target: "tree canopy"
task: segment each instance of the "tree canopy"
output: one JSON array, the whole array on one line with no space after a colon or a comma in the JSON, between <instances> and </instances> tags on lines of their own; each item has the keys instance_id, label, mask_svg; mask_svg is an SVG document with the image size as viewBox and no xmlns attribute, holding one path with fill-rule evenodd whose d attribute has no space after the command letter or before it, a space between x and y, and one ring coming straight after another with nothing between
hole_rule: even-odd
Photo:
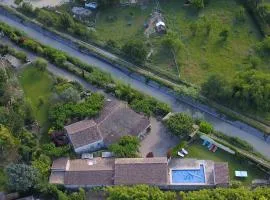
<instances>
[{"instance_id":1,"label":"tree canopy","mask_svg":"<svg viewBox=\"0 0 270 200\"><path fill-rule=\"evenodd\" d=\"M31 166L24 164L9 164L6 169L6 173L8 178L8 182L7 184L10 189L14 191L26 192L27 191L34 187L39 181L39 174L37 170Z\"/></svg>"},{"instance_id":2,"label":"tree canopy","mask_svg":"<svg viewBox=\"0 0 270 200\"><path fill-rule=\"evenodd\" d=\"M140 145L139 140L137 137L131 136L127 135L129 136L124 136L121 138L120 138L119 142L110 146L109 145L109 150L114 153L114 154L116 157L125 158L129 158L138 157L139 149Z\"/></svg>"},{"instance_id":3,"label":"tree canopy","mask_svg":"<svg viewBox=\"0 0 270 200\"><path fill-rule=\"evenodd\" d=\"M170 118L166 120L165 123L168 128L172 133L173 134L177 136L182 136L184 137L191 133L193 124L193 120L192 117L186 114L182 113L178 113L168 117Z\"/></svg>"}]
</instances>

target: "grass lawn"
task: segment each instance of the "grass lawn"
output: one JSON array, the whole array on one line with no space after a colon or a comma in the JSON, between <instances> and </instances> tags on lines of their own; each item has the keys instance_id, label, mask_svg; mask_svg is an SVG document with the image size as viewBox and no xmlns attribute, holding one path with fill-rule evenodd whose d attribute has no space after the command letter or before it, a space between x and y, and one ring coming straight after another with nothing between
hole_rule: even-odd
<instances>
[{"instance_id":1,"label":"grass lawn","mask_svg":"<svg viewBox=\"0 0 270 200\"><path fill-rule=\"evenodd\" d=\"M137 39L139 40L145 38L143 33L144 29L144 24L151 12L152 8L152 4L145 9L141 9L140 7L116 7L100 11L97 17L96 28L98 35L99 39L106 41L110 39L114 40L120 46L130 39Z\"/></svg>"},{"instance_id":2,"label":"grass lawn","mask_svg":"<svg viewBox=\"0 0 270 200\"><path fill-rule=\"evenodd\" d=\"M193 158L209 160L213 160L219 162L228 162L229 165L230 175L231 180L240 180L244 183L247 184L251 183L252 180L258 178L265 178L265 174L257 168L254 166L248 164L247 161L243 161L238 160L235 156L224 151L220 149L218 149L215 153L211 152L204 146L202 146L202 142L199 142L202 140L198 140L200 141L194 143L190 146L187 149L189 153L188 156L189 158ZM244 179L239 179L235 178L234 173L235 170L243 170L248 172L248 178Z\"/></svg>"},{"instance_id":3,"label":"grass lawn","mask_svg":"<svg viewBox=\"0 0 270 200\"><path fill-rule=\"evenodd\" d=\"M29 67L23 69L23 70L20 74L19 79L25 93L26 98L30 100L34 114L35 118L38 120L39 124L43 127L48 125L48 117L49 99L52 93L52 91L53 83L52 78L46 70L45 71L41 71L33 66L29 66Z\"/></svg>"}]
</instances>

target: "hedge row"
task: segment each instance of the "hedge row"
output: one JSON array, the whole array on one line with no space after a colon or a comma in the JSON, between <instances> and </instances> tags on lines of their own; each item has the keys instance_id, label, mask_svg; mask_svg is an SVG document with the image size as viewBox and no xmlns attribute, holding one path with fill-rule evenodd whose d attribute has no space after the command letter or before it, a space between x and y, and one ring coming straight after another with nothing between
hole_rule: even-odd
<instances>
[{"instance_id":1,"label":"hedge row","mask_svg":"<svg viewBox=\"0 0 270 200\"><path fill-rule=\"evenodd\" d=\"M0 22L0 31L1 31L14 42L20 46L34 52L40 56L44 57L54 64L58 67L63 68L74 73L83 78L90 83L111 93L118 97L119 99L127 101L136 111L145 113L147 115L163 116L170 112L171 108L166 104L138 91L133 89L129 86L115 81L109 73L104 72L100 70L96 67L85 63L63 52L53 48L46 45L43 45L36 41L27 37L27 36L20 31L7 25L7 24Z\"/></svg>"}]
</instances>

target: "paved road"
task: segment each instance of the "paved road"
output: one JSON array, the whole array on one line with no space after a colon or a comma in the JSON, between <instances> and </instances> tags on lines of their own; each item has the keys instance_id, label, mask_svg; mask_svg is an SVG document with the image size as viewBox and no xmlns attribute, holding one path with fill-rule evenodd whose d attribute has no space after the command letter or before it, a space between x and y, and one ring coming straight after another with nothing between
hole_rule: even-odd
<instances>
[{"instance_id":1,"label":"paved road","mask_svg":"<svg viewBox=\"0 0 270 200\"><path fill-rule=\"evenodd\" d=\"M266 157L270 159L270 145L268 139L268 142L263 139L263 134L256 130L252 128L245 129L245 131L240 128L236 127L229 123L225 121L212 116L186 104L182 102L178 101L173 97L161 91L132 78L111 65L95 57L90 56L82 53L74 49L63 43L57 41L39 32L11 19L0 14L0 20L23 31L31 37L44 44L49 45L65 52L80 59L85 62L96 66L101 69L110 73L115 78L129 84L134 88L152 96L158 99L171 105L174 112L186 112L191 114L197 117L201 117L213 124L216 130L221 131L230 136L236 136L240 138L249 142L255 149ZM55 72L59 74L58 69L54 69ZM66 74L65 76L70 78L75 78L68 76L72 76ZM242 126L248 127L246 124ZM79 79L78 77L75 79Z\"/></svg>"}]
</instances>

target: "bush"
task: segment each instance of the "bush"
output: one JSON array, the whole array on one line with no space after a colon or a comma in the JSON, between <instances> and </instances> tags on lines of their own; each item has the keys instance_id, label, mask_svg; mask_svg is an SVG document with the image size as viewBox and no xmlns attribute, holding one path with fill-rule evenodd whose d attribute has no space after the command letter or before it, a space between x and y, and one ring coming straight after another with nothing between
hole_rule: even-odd
<instances>
[{"instance_id":1,"label":"bush","mask_svg":"<svg viewBox=\"0 0 270 200\"><path fill-rule=\"evenodd\" d=\"M37 58L33 63L33 65L39 69L40 71L44 72L46 69L48 62L42 58Z\"/></svg>"},{"instance_id":2,"label":"bush","mask_svg":"<svg viewBox=\"0 0 270 200\"><path fill-rule=\"evenodd\" d=\"M199 131L204 132L202 133L208 134L212 133L214 129L212 125L212 124L209 123L205 121L201 121L199 125Z\"/></svg>"},{"instance_id":3,"label":"bush","mask_svg":"<svg viewBox=\"0 0 270 200\"><path fill-rule=\"evenodd\" d=\"M8 183L7 183L10 190L15 191L24 192L28 191L36 186L36 185L39 181L39 176L38 171L34 168L30 166L23 164L11 164L6 167L6 172L8 179Z\"/></svg>"},{"instance_id":4,"label":"bush","mask_svg":"<svg viewBox=\"0 0 270 200\"><path fill-rule=\"evenodd\" d=\"M139 150L140 144L139 140L137 137L131 136L127 135L129 136L125 136L121 137L118 143L110 145L109 148L110 151L113 152L115 157L126 158L131 158L138 157Z\"/></svg>"},{"instance_id":5,"label":"bush","mask_svg":"<svg viewBox=\"0 0 270 200\"><path fill-rule=\"evenodd\" d=\"M166 120L165 123L168 128L172 133L173 134L177 136L185 137L189 135L192 131L192 127L194 122L191 116L188 115L183 113L178 113L173 115Z\"/></svg>"},{"instance_id":6,"label":"bush","mask_svg":"<svg viewBox=\"0 0 270 200\"><path fill-rule=\"evenodd\" d=\"M135 41L131 40L133 41L128 41L122 48L122 52L130 59L135 62L141 64L145 62L147 54L147 50L146 47L143 42L139 41Z\"/></svg>"}]
</instances>

